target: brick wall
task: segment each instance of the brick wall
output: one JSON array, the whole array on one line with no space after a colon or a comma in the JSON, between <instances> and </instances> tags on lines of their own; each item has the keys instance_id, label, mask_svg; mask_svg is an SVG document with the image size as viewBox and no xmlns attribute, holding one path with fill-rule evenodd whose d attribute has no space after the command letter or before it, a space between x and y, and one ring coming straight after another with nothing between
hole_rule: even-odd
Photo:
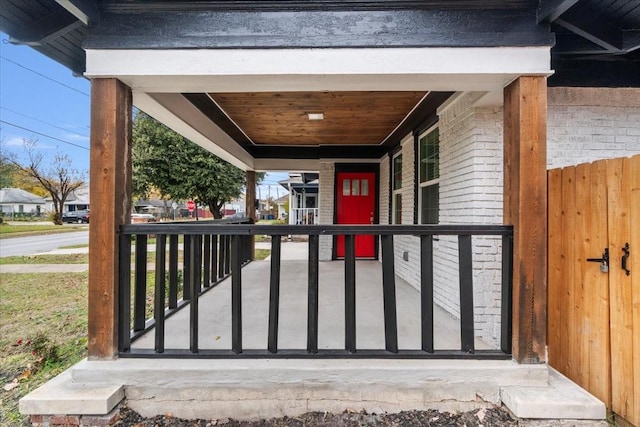
<instances>
[{"instance_id":1,"label":"brick wall","mask_svg":"<svg viewBox=\"0 0 640 427\"><path fill-rule=\"evenodd\" d=\"M319 224L333 224L334 220L334 195L335 165L331 162L321 162L319 173ZM319 260L332 260L332 236L320 236L319 243Z\"/></svg>"},{"instance_id":2,"label":"brick wall","mask_svg":"<svg viewBox=\"0 0 640 427\"><path fill-rule=\"evenodd\" d=\"M640 88L548 88L548 169L590 162L601 159L625 157L640 153Z\"/></svg>"},{"instance_id":3,"label":"brick wall","mask_svg":"<svg viewBox=\"0 0 640 427\"><path fill-rule=\"evenodd\" d=\"M389 224L389 215L390 211L389 200L389 185L390 173L389 156L385 154L380 161L379 190L379 224Z\"/></svg>"},{"instance_id":4,"label":"brick wall","mask_svg":"<svg viewBox=\"0 0 640 427\"><path fill-rule=\"evenodd\" d=\"M502 224L502 108L477 108L472 105L478 98L477 94L469 93L461 95L439 112L440 148L440 224L464 224L469 223ZM476 335L494 347L498 346L500 327L500 295L501 262L500 239L488 238L473 238L474 276L474 307ZM455 316L459 317L458 251L456 238L441 236L434 244L434 298L437 304ZM413 237L403 236L396 238L396 273L414 287L419 288L419 240ZM412 136L403 142L403 224L412 224L414 205L414 146ZM406 252L408 261L402 259Z\"/></svg>"},{"instance_id":5,"label":"brick wall","mask_svg":"<svg viewBox=\"0 0 640 427\"><path fill-rule=\"evenodd\" d=\"M420 249L418 238L411 236L394 236L395 269L396 274L418 289L420 281L419 261ZM401 143L403 160L402 163L402 224L414 224L414 209L416 209L414 201L415 178L414 147L414 139L412 135L407 135Z\"/></svg>"}]
</instances>

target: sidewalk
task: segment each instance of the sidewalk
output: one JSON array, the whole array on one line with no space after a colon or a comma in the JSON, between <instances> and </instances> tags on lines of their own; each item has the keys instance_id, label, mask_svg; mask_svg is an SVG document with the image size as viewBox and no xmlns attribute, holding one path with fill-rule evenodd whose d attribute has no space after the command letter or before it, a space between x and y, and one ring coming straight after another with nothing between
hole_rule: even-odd
<instances>
[{"instance_id":1,"label":"sidewalk","mask_svg":"<svg viewBox=\"0 0 640 427\"><path fill-rule=\"evenodd\" d=\"M7 264L5 265L0 265L0 274L5 273L15 274L28 273L80 273L88 271L88 264ZM283 242L281 248L281 258L283 261L288 260L307 260L308 244L304 242ZM37 255L72 254L79 254L88 253L88 246L82 248L60 249L39 254ZM271 242L256 242L256 248L263 249L271 249ZM148 252L155 251L155 245L149 245ZM150 264L147 269L153 270L154 266ZM265 259L269 260L270 256Z\"/></svg>"}]
</instances>

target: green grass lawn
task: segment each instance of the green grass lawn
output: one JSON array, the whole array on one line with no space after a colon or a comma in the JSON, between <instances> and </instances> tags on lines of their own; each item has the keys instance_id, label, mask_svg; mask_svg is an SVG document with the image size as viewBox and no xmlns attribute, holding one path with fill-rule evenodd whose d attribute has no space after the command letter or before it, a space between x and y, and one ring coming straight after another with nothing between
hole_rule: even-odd
<instances>
[{"instance_id":1,"label":"green grass lawn","mask_svg":"<svg viewBox=\"0 0 640 427\"><path fill-rule=\"evenodd\" d=\"M86 353L87 337L87 296L88 278L87 273L41 274L4 274L0 274L0 425L15 426L26 425L26 418L18 413L18 400L25 395L84 357ZM88 254L66 254L62 255L43 255L0 258L0 264L83 264L88 262ZM150 270L147 274L146 309L147 318L152 316L155 272ZM256 260L264 260L270 253L269 249L256 249ZM182 278L180 273L178 296L182 297ZM149 252L148 262L154 263L155 253ZM182 263L183 251L179 251L179 263ZM9 385L10 390L4 390L5 385Z\"/></svg>"},{"instance_id":2,"label":"green grass lawn","mask_svg":"<svg viewBox=\"0 0 640 427\"><path fill-rule=\"evenodd\" d=\"M67 274L1 274L0 280L0 425L13 426L25 425L26 418L18 413L18 400L29 392L83 358L86 353L87 337L87 273ZM2 388L13 383L18 385L8 391Z\"/></svg>"},{"instance_id":3,"label":"green grass lawn","mask_svg":"<svg viewBox=\"0 0 640 427\"><path fill-rule=\"evenodd\" d=\"M0 225L0 239L4 238L24 236L33 236L50 234L85 230L89 228L86 226L74 226L52 225L11 225L4 223Z\"/></svg>"},{"instance_id":4,"label":"green grass lawn","mask_svg":"<svg viewBox=\"0 0 640 427\"><path fill-rule=\"evenodd\" d=\"M9 264L88 264L88 254L44 254L42 255L14 256L0 258L0 265Z\"/></svg>"}]
</instances>

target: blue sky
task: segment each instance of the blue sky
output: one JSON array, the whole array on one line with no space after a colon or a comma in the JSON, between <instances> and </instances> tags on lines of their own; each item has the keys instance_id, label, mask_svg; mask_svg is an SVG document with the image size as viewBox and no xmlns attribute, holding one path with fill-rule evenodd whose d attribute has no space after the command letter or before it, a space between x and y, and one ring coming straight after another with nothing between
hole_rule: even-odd
<instances>
[{"instance_id":1,"label":"blue sky","mask_svg":"<svg viewBox=\"0 0 640 427\"><path fill-rule=\"evenodd\" d=\"M66 153L71 157L75 168L86 173L88 180L89 158L90 106L90 82L86 78L73 76L70 70L53 61L29 47L12 45L8 42L9 36L0 32L0 138L2 150L15 153L20 158L24 159L23 139L34 138L38 139L37 148L48 158L58 152ZM276 181L287 178L287 173L269 173L260 188L263 198L270 193L274 199L287 193Z\"/></svg>"}]
</instances>

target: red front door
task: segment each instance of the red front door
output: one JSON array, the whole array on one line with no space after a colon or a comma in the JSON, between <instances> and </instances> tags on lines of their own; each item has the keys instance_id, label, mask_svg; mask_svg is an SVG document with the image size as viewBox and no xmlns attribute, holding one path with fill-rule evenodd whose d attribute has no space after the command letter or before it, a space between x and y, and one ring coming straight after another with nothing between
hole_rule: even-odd
<instances>
[{"instance_id":1,"label":"red front door","mask_svg":"<svg viewBox=\"0 0 640 427\"><path fill-rule=\"evenodd\" d=\"M371 172L338 172L336 181L337 203L337 224L373 224L375 219L376 206L375 205L375 173ZM375 251L374 236L362 235L355 238L355 253L356 257L372 258L375 257ZM337 257L344 257L344 236L337 236L336 246L336 251Z\"/></svg>"}]
</instances>

